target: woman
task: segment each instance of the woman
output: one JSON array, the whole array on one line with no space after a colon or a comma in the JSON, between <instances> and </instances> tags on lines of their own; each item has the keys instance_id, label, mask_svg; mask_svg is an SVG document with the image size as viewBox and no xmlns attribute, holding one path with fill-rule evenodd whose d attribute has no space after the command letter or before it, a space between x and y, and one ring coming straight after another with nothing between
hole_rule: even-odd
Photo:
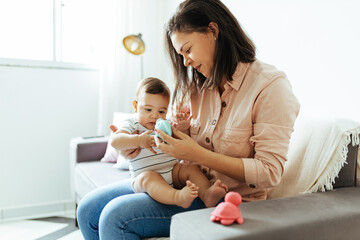
<instances>
[{"instance_id":1,"label":"woman","mask_svg":"<svg viewBox=\"0 0 360 240\"><path fill-rule=\"evenodd\" d=\"M158 147L164 152L174 157L200 165L210 180L220 179L230 190L239 192L245 201L252 201L266 199L268 191L280 181L283 171L293 126L299 110L299 104L284 73L256 59L254 45L244 32L231 12L218 0L191 0L181 3L176 12L169 22L166 29L167 49L173 64L176 82L174 98L179 105L189 98L192 118L189 136L173 128L174 139L160 131L157 132L167 143L156 141ZM198 198L186 209L176 206L159 204L144 193L134 194L129 181L124 181L93 191L83 198L78 207L78 222L85 239L136 239L169 235L171 217L177 213L205 208L204 203ZM135 151L128 157L134 157L139 151Z\"/></svg>"}]
</instances>

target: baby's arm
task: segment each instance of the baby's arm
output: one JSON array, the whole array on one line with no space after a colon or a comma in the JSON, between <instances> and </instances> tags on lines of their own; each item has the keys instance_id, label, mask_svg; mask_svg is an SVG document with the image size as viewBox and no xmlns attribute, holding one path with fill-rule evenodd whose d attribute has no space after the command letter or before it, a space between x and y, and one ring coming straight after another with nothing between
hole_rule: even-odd
<instances>
[{"instance_id":1,"label":"baby's arm","mask_svg":"<svg viewBox=\"0 0 360 240\"><path fill-rule=\"evenodd\" d=\"M149 134L153 131L150 130L143 133L139 135L133 135L126 131L120 130L121 131L116 131L114 135L110 139L112 147L119 150L133 149L141 147L141 148L145 148L152 152L156 155L156 151L155 151L151 148L155 146L154 136L153 136Z\"/></svg>"},{"instance_id":2,"label":"baby's arm","mask_svg":"<svg viewBox=\"0 0 360 240\"><path fill-rule=\"evenodd\" d=\"M141 151L141 147L138 147L138 148L122 150L118 150L120 154L126 158L131 159L136 158L139 154ZM110 125L110 128L113 133L116 133L118 130L118 128L114 125ZM139 133L138 129L131 134L136 135L134 134L138 135Z\"/></svg>"}]
</instances>

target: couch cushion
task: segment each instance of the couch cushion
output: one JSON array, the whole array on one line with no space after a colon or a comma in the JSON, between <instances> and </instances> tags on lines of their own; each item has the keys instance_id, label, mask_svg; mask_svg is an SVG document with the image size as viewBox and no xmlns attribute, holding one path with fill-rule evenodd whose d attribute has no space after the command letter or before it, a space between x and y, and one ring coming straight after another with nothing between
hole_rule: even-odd
<instances>
[{"instance_id":1,"label":"couch cushion","mask_svg":"<svg viewBox=\"0 0 360 240\"><path fill-rule=\"evenodd\" d=\"M236 224L225 226L213 222L209 219L210 215L214 208L210 208L177 214L173 216L171 224L170 237L172 240L183 239L202 239L206 240L219 239L275 240L284 239L300 240L305 239L327 240L336 239L359 239L360 233L360 188L351 187L349 188L338 188L332 191L307 194L286 198L243 203L240 207L244 221L242 225Z\"/></svg>"},{"instance_id":2,"label":"couch cushion","mask_svg":"<svg viewBox=\"0 0 360 240\"><path fill-rule=\"evenodd\" d=\"M76 191L76 200L77 202L86 194L92 190L102 186L122 180L130 177L129 171L125 170L121 170L114 168L115 164L111 163L106 163L98 161L92 162L86 162L80 163L75 166L75 170L74 181Z\"/></svg>"},{"instance_id":3,"label":"couch cushion","mask_svg":"<svg viewBox=\"0 0 360 240\"><path fill-rule=\"evenodd\" d=\"M109 141L107 145L105 154L101 161L102 162L114 163L119 162L119 166L122 166L125 170L126 168L128 169L128 165L127 165L123 162L125 161L123 157L120 155L119 154L116 149L112 147L110 141ZM116 112L114 112L113 116L113 120L112 124L118 127L121 125L124 120L134 115L135 114L130 113ZM113 132L109 131L111 132L110 134L112 137L113 133ZM124 166L127 166L127 167L124 168Z\"/></svg>"}]
</instances>

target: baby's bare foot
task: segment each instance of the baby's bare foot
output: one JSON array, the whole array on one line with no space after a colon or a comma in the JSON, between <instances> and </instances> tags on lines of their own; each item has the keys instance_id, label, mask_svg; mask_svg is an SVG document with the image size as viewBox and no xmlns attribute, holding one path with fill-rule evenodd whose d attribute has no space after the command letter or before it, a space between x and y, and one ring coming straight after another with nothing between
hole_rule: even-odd
<instances>
[{"instance_id":1,"label":"baby's bare foot","mask_svg":"<svg viewBox=\"0 0 360 240\"><path fill-rule=\"evenodd\" d=\"M198 197L198 192L199 188L194 184L191 181L187 180L186 182L186 186L176 192L175 199L176 205L180 206L184 208L188 208L196 197Z\"/></svg>"},{"instance_id":2,"label":"baby's bare foot","mask_svg":"<svg viewBox=\"0 0 360 240\"><path fill-rule=\"evenodd\" d=\"M223 185L219 179L217 180L216 180L214 184L208 189L206 191L204 194L204 199L202 199L206 206L207 207L214 207L225 195L228 190L228 188L224 183Z\"/></svg>"}]
</instances>

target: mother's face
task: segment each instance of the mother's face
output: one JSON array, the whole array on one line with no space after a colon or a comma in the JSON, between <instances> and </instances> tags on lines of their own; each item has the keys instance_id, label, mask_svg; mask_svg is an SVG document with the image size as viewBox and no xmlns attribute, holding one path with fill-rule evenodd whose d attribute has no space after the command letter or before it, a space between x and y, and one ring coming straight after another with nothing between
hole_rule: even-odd
<instances>
[{"instance_id":1,"label":"mother's face","mask_svg":"<svg viewBox=\"0 0 360 240\"><path fill-rule=\"evenodd\" d=\"M191 66L203 75L203 76L208 77L211 75L214 63L215 47L216 42L214 33L211 30L206 33L202 33L196 32L188 33L176 31L171 35L171 39L173 46L178 54L183 55L184 64L186 67Z\"/></svg>"}]
</instances>

